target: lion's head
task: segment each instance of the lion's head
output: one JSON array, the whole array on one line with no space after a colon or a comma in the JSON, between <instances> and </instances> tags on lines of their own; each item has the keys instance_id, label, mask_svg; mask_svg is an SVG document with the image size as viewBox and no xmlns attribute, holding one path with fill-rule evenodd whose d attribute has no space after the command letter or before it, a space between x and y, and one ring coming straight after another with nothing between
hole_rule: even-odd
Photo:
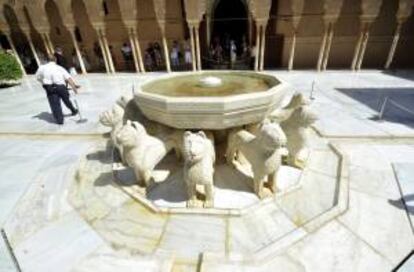
<instances>
[{"instance_id":1,"label":"lion's head","mask_svg":"<svg viewBox=\"0 0 414 272\"><path fill-rule=\"evenodd\" d=\"M112 109L108 110L104 112L100 115L99 119L102 125L110 127L112 127L114 126L123 120L124 110L123 108L116 104L115 104Z\"/></svg>"},{"instance_id":2,"label":"lion's head","mask_svg":"<svg viewBox=\"0 0 414 272\"><path fill-rule=\"evenodd\" d=\"M266 119L260 128L260 132L258 136L266 149L271 149L271 150L285 146L287 142L287 139L285 134L278 123L271 123L270 121Z\"/></svg>"},{"instance_id":3,"label":"lion's head","mask_svg":"<svg viewBox=\"0 0 414 272\"><path fill-rule=\"evenodd\" d=\"M292 115L291 116L289 122L291 122L295 123L297 127L308 127L317 121L318 119L317 115L308 107L301 107L297 109L296 109Z\"/></svg>"},{"instance_id":4,"label":"lion's head","mask_svg":"<svg viewBox=\"0 0 414 272\"><path fill-rule=\"evenodd\" d=\"M208 148L208 142L209 140L206 135L203 131L200 131L196 133L193 133L189 131L186 131L183 135L183 141L184 157L186 161L191 162L196 162L200 160L206 155L207 155L209 151Z\"/></svg>"},{"instance_id":5,"label":"lion's head","mask_svg":"<svg viewBox=\"0 0 414 272\"><path fill-rule=\"evenodd\" d=\"M116 138L119 144L120 144L127 147L132 147L136 145L138 140L143 136L147 134L145 129L140 123L136 122L131 122L129 119L127 122L121 129L117 135Z\"/></svg>"}]
</instances>

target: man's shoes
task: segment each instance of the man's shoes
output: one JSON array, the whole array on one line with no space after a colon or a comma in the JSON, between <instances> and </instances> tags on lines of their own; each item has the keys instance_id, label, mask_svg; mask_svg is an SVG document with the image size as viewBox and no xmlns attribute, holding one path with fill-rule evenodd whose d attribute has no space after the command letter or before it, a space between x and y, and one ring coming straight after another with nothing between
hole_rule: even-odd
<instances>
[{"instance_id":1,"label":"man's shoes","mask_svg":"<svg viewBox=\"0 0 414 272\"><path fill-rule=\"evenodd\" d=\"M73 116L77 115L79 111L76 109L74 109L76 110L72 112L72 116Z\"/></svg>"}]
</instances>

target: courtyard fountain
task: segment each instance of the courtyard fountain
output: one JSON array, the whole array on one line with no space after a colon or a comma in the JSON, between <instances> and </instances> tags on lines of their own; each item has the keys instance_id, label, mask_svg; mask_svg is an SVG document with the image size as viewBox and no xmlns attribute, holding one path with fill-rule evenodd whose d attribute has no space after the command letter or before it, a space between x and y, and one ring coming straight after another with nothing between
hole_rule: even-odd
<instances>
[{"instance_id":1,"label":"courtyard fountain","mask_svg":"<svg viewBox=\"0 0 414 272\"><path fill-rule=\"evenodd\" d=\"M261 258L282 244L279 240L293 242L303 237L294 233L295 228L310 231L344 210L346 205L346 177L343 157L337 149L312 131L310 126L318 119L303 94L295 93L291 85L274 76L250 72L205 72L172 74L145 81L132 97L121 97L112 108L101 114L99 122L110 128L110 140L95 147L81 160L75 183L71 189L70 200L85 220L114 247L162 258L174 256L178 262L197 264L200 253L233 254L250 253L248 259ZM243 242L254 228L270 228L257 236L262 246L258 247ZM225 231L224 237L221 230L213 230L222 224ZM179 234L184 226L186 233ZM270 219L277 215L277 220Z\"/></svg>"},{"instance_id":2,"label":"courtyard fountain","mask_svg":"<svg viewBox=\"0 0 414 272\"><path fill-rule=\"evenodd\" d=\"M111 110L101 115L101 122L105 125L111 125L108 119L113 120L112 141L116 146L120 161L133 169L137 183L145 190L141 191L146 195L146 189L151 186L152 172L171 150L175 150L177 164L183 158L183 176L187 189L188 200L187 207L197 207L197 187L204 187L204 207L212 208L214 201L214 174L216 161L226 161L228 166L244 168L246 173L250 167L253 181L253 189L259 198L265 198L264 187L266 183L274 194L277 190L277 173L282 162L282 157L289 154L287 142L286 136L279 123L283 121L289 123L288 119L307 105L302 96L296 96L287 107L282 109L282 101L291 90L290 86L274 77L248 72L209 72L203 73L168 76L145 83L137 92L133 100L143 114L144 122L124 120L122 107L120 102ZM296 133L303 134L302 138L291 136L292 140L303 149L306 141L306 129L316 118L312 117L312 113L306 113L301 117L295 118L294 122L301 121L302 133L298 127ZM307 123L302 121L307 118L312 121ZM289 160L294 164L296 160ZM296 154L300 151L291 151Z\"/></svg>"}]
</instances>

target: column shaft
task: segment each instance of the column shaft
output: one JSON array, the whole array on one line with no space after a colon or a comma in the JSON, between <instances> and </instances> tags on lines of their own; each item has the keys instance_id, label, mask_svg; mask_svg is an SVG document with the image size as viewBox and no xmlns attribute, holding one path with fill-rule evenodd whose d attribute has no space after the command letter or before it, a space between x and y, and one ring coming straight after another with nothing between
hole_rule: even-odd
<instances>
[{"instance_id":1,"label":"column shaft","mask_svg":"<svg viewBox=\"0 0 414 272\"><path fill-rule=\"evenodd\" d=\"M82 56L73 30L70 29L69 31L71 35L71 36L74 46L76 53L80 66L82 73L83 74L87 74L87 73Z\"/></svg>"},{"instance_id":2,"label":"column shaft","mask_svg":"<svg viewBox=\"0 0 414 272\"><path fill-rule=\"evenodd\" d=\"M367 29L365 31L363 40L361 48L356 67L357 70L360 70L362 65L362 64L366 49L368 40L369 38L369 30L367 26Z\"/></svg>"},{"instance_id":3,"label":"column shaft","mask_svg":"<svg viewBox=\"0 0 414 272\"><path fill-rule=\"evenodd\" d=\"M364 34L364 30L361 26L361 28L359 36L354 52L353 59L351 65L351 69L354 70L355 70L358 58L360 51L361 46Z\"/></svg>"},{"instance_id":4,"label":"column shaft","mask_svg":"<svg viewBox=\"0 0 414 272\"><path fill-rule=\"evenodd\" d=\"M142 73L145 73L145 67L143 61L141 50L141 49L138 37L138 32L137 34L134 30L133 35L133 37L135 44L134 43L136 51L139 65L140 65L140 69Z\"/></svg>"},{"instance_id":5,"label":"column shaft","mask_svg":"<svg viewBox=\"0 0 414 272\"><path fill-rule=\"evenodd\" d=\"M133 57L134 65L137 73L138 72L140 71L139 66L135 44L133 36L133 30L129 30L128 32L129 38L130 43Z\"/></svg>"},{"instance_id":6,"label":"column shaft","mask_svg":"<svg viewBox=\"0 0 414 272\"><path fill-rule=\"evenodd\" d=\"M103 42L103 40L100 32L99 30L97 31L98 35L98 40L100 47L101 51L104 61L106 72L109 73L111 72L110 69L106 52Z\"/></svg>"},{"instance_id":7,"label":"column shaft","mask_svg":"<svg viewBox=\"0 0 414 272\"><path fill-rule=\"evenodd\" d=\"M384 69L389 69L394 57L395 53L398 43L400 36L401 26L402 28L402 24L403 23L399 22L396 29L390 49L386 62Z\"/></svg>"},{"instance_id":8,"label":"column shaft","mask_svg":"<svg viewBox=\"0 0 414 272\"><path fill-rule=\"evenodd\" d=\"M260 66L260 70L263 71L264 69L264 64L265 48L265 35L266 25L262 25L261 38L261 47Z\"/></svg>"},{"instance_id":9,"label":"column shaft","mask_svg":"<svg viewBox=\"0 0 414 272\"><path fill-rule=\"evenodd\" d=\"M194 27L190 25L190 38L191 44L192 60L192 65L193 71L196 71L196 63L195 50L194 33Z\"/></svg>"},{"instance_id":10,"label":"column shaft","mask_svg":"<svg viewBox=\"0 0 414 272\"><path fill-rule=\"evenodd\" d=\"M45 33L45 36L50 50L51 54L54 54L55 51L54 48L52 41L51 41L49 33Z\"/></svg>"},{"instance_id":11,"label":"column shaft","mask_svg":"<svg viewBox=\"0 0 414 272\"><path fill-rule=\"evenodd\" d=\"M207 14L206 17L206 38L207 48L211 47L210 46L211 40L211 19L210 14Z\"/></svg>"},{"instance_id":12,"label":"column shaft","mask_svg":"<svg viewBox=\"0 0 414 272\"><path fill-rule=\"evenodd\" d=\"M46 35L45 33L41 33L41 36L43 43L44 46L47 54L50 55L52 54L51 49L50 51L49 45L47 40Z\"/></svg>"},{"instance_id":13,"label":"column shaft","mask_svg":"<svg viewBox=\"0 0 414 272\"><path fill-rule=\"evenodd\" d=\"M296 31L295 29L292 37L292 40L290 54L288 66L288 70L292 70L293 69L293 65L295 53L296 39Z\"/></svg>"},{"instance_id":14,"label":"column shaft","mask_svg":"<svg viewBox=\"0 0 414 272\"><path fill-rule=\"evenodd\" d=\"M201 71L202 70L201 55L200 45L199 34L199 27L197 26L194 28L196 41L196 45L197 63L197 70Z\"/></svg>"},{"instance_id":15,"label":"column shaft","mask_svg":"<svg viewBox=\"0 0 414 272\"><path fill-rule=\"evenodd\" d=\"M115 68L113 62L112 56L110 51L107 39L105 34L103 33L101 33L102 38L105 50L107 52L108 62L110 70L110 72L115 73Z\"/></svg>"},{"instance_id":16,"label":"column shaft","mask_svg":"<svg viewBox=\"0 0 414 272\"><path fill-rule=\"evenodd\" d=\"M31 38L29 33L27 33L27 36L26 34L29 44L30 48L37 64L39 67L41 64L41 63L35 48L33 44L33 42Z\"/></svg>"},{"instance_id":17,"label":"column shaft","mask_svg":"<svg viewBox=\"0 0 414 272\"><path fill-rule=\"evenodd\" d=\"M323 71L324 70L326 70L328 61L329 60L330 52L331 47L334 33L334 25L332 24L330 24L329 29L329 34L327 43L326 48L324 54L322 66Z\"/></svg>"},{"instance_id":18,"label":"column shaft","mask_svg":"<svg viewBox=\"0 0 414 272\"><path fill-rule=\"evenodd\" d=\"M320 71L322 66L323 59L326 46L327 38L329 29L329 25L328 27L325 27L325 29L321 45L319 52L318 60L317 65L317 70Z\"/></svg>"},{"instance_id":19,"label":"column shaft","mask_svg":"<svg viewBox=\"0 0 414 272\"><path fill-rule=\"evenodd\" d=\"M248 36L249 44L250 48L251 48L253 41L252 42L253 38L253 21L251 16L249 13L248 18Z\"/></svg>"},{"instance_id":20,"label":"column shaft","mask_svg":"<svg viewBox=\"0 0 414 272\"><path fill-rule=\"evenodd\" d=\"M10 35L8 34L6 34L6 37L11 47L13 53L21 69L23 75L25 76L27 75L21 60L19 55L18 54Z\"/></svg>"},{"instance_id":21,"label":"column shaft","mask_svg":"<svg viewBox=\"0 0 414 272\"><path fill-rule=\"evenodd\" d=\"M165 35L164 33L162 36L163 48L165 61L166 67L167 72L171 72L171 68L170 64L169 53L167 42Z\"/></svg>"},{"instance_id":22,"label":"column shaft","mask_svg":"<svg viewBox=\"0 0 414 272\"><path fill-rule=\"evenodd\" d=\"M260 32L261 28L256 22L256 35L255 56L255 63L254 70L257 71L258 71L259 67L260 47Z\"/></svg>"}]
</instances>

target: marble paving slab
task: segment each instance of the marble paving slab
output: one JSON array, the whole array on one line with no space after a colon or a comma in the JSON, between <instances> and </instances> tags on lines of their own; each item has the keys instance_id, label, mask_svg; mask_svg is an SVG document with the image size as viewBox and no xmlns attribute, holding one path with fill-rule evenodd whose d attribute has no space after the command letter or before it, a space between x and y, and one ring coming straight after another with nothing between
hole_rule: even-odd
<instances>
[{"instance_id":1,"label":"marble paving slab","mask_svg":"<svg viewBox=\"0 0 414 272\"><path fill-rule=\"evenodd\" d=\"M5 272L18 272L17 268L16 268L12 258L5 242L3 239L4 238L0 236L0 271Z\"/></svg>"}]
</instances>

